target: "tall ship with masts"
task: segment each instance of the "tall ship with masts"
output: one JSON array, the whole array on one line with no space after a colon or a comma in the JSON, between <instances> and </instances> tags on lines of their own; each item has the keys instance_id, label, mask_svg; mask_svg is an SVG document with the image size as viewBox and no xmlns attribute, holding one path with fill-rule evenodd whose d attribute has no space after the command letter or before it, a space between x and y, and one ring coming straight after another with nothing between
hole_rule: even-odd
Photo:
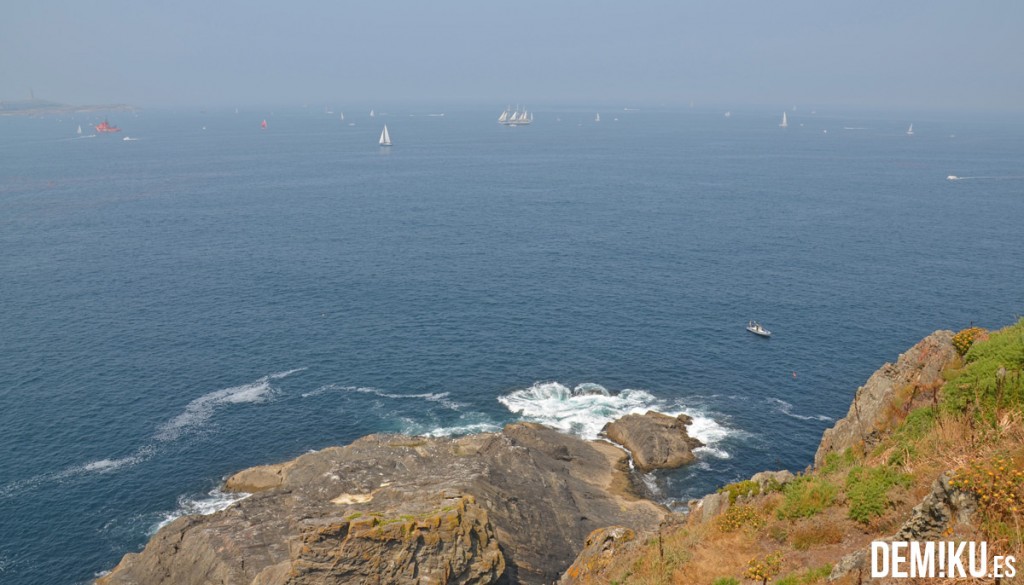
<instances>
[{"instance_id":1,"label":"tall ship with masts","mask_svg":"<svg viewBox=\"0 0 1024 585\"><path fill-rule=\"evenodd\" d=\"M501 114L498 119L498 123L503 125L510 126L527 125L532 123L533 119L533 113L523 109L518 106L513 110L509 105Z\"/></svg>"}]
</instances>

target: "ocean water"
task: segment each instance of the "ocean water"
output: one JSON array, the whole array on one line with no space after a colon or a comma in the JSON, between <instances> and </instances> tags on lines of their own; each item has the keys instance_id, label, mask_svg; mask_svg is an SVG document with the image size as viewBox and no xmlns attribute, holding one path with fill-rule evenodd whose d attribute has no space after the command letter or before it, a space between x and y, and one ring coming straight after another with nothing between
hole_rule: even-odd
<instances>
[{"instance_id":1,"label":"ocean water","mask_svg":"<svg viewBox=\"0 0 1024 585\"><path fill-rule=\"evenodd\" d=\"M501 128L492 109L434 110L404 105L376 118L348 110L345 123L314 109L118 113L110 117L122 134L77 139L74 128L97 122L91 115L0 121L0 583L85 583L143 544L159 524L180 514L209 512L231 501L216 489L227 474L381 431L441 435L494 430L513 420L537 420L586 437L618 415L651 408L694 415L693 433L707 443L695 465L648 478L666 503L677 503L766 468L802 469L810 463L822 431L845 413L855 390L874 370L935 329L1008 325L1024 310L1024 120L897 113L789 112L789 129L777 128L780 112L653 109L595 112L568 108L539 109L532 127ZM743 330L751 318L775 332L767 341ZM395 145L386 150L375 143L385 121Z\"/></svg>"}]
</instances>

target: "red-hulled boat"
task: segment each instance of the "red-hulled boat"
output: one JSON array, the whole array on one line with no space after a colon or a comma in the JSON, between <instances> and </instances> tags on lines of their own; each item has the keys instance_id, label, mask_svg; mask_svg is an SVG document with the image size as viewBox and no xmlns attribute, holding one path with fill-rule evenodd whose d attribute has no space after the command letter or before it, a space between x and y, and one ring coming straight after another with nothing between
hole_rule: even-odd
<instances>
[{"instance_id":1,"label":"red-hulled boat","mask_svg":"<svg viewBox=\"0 0 1024 585\"><path fill-rule=\"evenodd\" d=\"M114 133L119 132L122 130L116 126L110 125L106 118L103 122L95 126L95 131L102 133Z\"/></svg>"}]
</instances>

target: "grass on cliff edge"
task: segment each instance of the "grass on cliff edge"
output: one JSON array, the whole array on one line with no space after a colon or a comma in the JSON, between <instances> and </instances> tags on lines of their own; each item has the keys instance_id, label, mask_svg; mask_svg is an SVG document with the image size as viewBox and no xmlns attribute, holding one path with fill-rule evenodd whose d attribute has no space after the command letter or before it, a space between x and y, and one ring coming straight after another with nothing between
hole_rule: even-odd
<instances>
[{"instance_id":1,"label":"grass on cliff edge","mask_svg":"<svg viewBox=\"0 0 1024 585\"><path fill-rule=\"evenodd\" d=\"M951 527L944 538L988 540L991 554L1011 554L1024 559L1021 528L1024 524L1024 324L1023 320L998 332L973 336L962 361L943 372L945 383L926 388L910 387L898 391L882 433L885 438L869 450L863 445L829 455L821 467L798 478L780 492L759 493L747 481L724 487L720 492L729 493L733 508L715 521L702 524L694 522L662 532L660 553L657 538L625 555L602 574L607 582L648 585L664 584L751 583L743 577L751 561L779 551L782 557L780 574L772 583L825 583L829 567L851 552L867 549L871 540L892 536L909 516L912 507L931 491L933 481L943 472L951 472L955 486L978 495L981 515L974 527Z\"/></svg>"}]
</instances>

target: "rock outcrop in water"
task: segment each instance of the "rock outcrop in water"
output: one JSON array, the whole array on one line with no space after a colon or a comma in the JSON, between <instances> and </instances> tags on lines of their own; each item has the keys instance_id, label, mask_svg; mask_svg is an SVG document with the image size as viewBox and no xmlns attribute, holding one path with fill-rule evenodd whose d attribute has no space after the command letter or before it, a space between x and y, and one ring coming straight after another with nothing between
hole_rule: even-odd
<instances>
[{"instance_id":1,"label":"rock outcrop in water","mask_svg":"<svg viewBox=\"0 0 1024 585\"><path fill-rule=\"evenodd\" d=\"M629 414L605 425L602 433L611 440L623 446L631 453L634 464L642 473L657 469L670 469L691 463L696 459L691 450L704 445L699 440L689 437L686 428L693 420L687 415L672 416L652 411L642 414Z\"/></svg>"},{"instance_id":2,"label":"rock outcrop in water","mask_svg":"<svg viewBox=\"0 0 1024 585\"><path fill-rule=\"evenodd\" d=\"M500 432L452 439L373 434L348 445L305 455L284 464L251 468L230 478L225 487L255 493L216 515L183 517L161 529L141 553L127 555L111 573L97 581L102 585L127 584L217 583L255 585L343 583L551 583L570 565L593 529L619 524L643 531L657 527L667 511L632 494L626 453L609 443L584 441L536 424L518 422Z\"/></svg>"},{"instance_id":3,"label":"rock outcrop in water","mask_svg":"<svg viewBox=\"0 0 1024 585\"><path fill-rule=\"evenodd\" d=\"M821 466L829 453L840 453L846 449L858 445L869 448L880 440L889 429L889 420L893 418L889 410L899 401L906 401L909 397L897 396L904 389L922 388L942 382L942 370L954 363L958 355L952 341L953 335L952 331L936 331L899 356L895 364L886 364L872 375L864 385L858 389L847 415L824 433L814 460L815 466Z\"/></svg>"}]
</instances>

